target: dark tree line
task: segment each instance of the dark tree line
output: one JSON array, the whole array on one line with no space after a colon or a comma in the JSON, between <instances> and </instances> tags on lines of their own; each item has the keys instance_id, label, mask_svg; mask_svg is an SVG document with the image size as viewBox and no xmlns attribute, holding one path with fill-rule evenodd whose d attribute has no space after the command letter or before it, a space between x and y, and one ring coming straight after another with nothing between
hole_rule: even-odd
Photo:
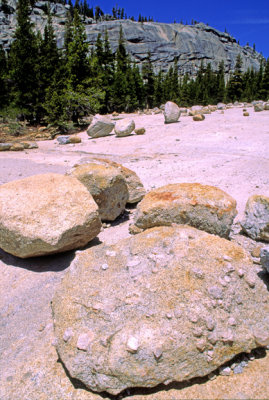
<instances>
[{"instance_id":1,"label":"dark tree line","mask_svg":"<svg viewBox=\"0 0 269 400\"><path fill-rule=\"evenodd\" d=\"M242 59L238 56L234 71L225 84L224 62L220 63L218 70L213 72L210 64L205 65L202 63L195 80L187 74L180 77L177 59L167 73L154 72L150 53L145 60L141 70L131 60L125 49L123 32L120 28L117 52L113 54L111 50L107 32L104 37L98 36L94 49L90 51L86 38L85 29L80 17L78 8L74 7L74 16L70 14L66 24L64 49L58 50L50 14L43 35L34 33L29 16L29 0L19 0L17 26L14 39L8 54L0 46L0 115L4 113L26 119L32 123L48 123L63 127L67 121L79 122L80 118L90 113L120 111L130 112L138 109L156 107L169 100L174 101L183 106L189 106L195 104L215 104L219 102L250 101L256 99L268 100L269 96L269 60L262 62L259 71L250 70L242 73Z\"/></svg>"}]
</instances>

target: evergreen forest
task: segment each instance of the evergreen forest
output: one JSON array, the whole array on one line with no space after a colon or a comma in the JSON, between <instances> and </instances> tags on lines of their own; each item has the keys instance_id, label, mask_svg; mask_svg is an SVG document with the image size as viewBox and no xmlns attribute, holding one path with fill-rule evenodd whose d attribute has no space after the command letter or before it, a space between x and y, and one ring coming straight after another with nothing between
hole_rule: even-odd
<instances>
[{"instance_id":1,"label":"evergreen forest","mask_svg":"<svg viewBox=\"0 0 269 400\"><path fill-rule=\"evenodd\" d=\"M126 51L123 32L120 31L116 54L112 53L107 32L103 36L98 36L94 50L89 51L82 16L78 7L74 7L69 15L65 28L64 48L60 50L57 46L50 13L48 11L47 22L43 35L34 32L29 16L30 10L29 0L19 0L17 12L17 25L14 38L9 53L0 46L0 115L23 119L33 124L47 123L64 129L68 121L78 124L83 116L95 113L109 113L115 111L131 112L140 109L157 107L169 100L173 101L182 106L216 104L220 102L250 101L259 99L269 100L269 59L261 62L259 71L249 70L243 73L241 56L238 56L234 71L225 79L224 62L221 62L217 71L213 71L210 64L204 65L202 62L195 80L187 74L179 77L177 59L166 73L154 71L150 54L146 57L141 70L132 61ZM121 16L123 9L116 9L115 14Z\"/></svg>"}]
</instances>

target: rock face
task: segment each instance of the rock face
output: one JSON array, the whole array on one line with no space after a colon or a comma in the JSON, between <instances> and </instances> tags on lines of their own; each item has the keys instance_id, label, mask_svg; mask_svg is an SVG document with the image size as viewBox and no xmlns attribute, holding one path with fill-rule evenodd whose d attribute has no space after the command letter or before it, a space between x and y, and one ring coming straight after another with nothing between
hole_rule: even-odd
<instances>
[{"instance_id":1,"label":"rock face","mask_svg":"<svg viewBox=\"0 0 269 400\"><path fill-rule=\"evenodd\" d=\"M246 205L245 212L245 217L241 225L245 233L250 237L255 240L261 240L269 242L269 198L265 196L258 195L254 195L249 198Z\"/></svg>"},{"instance_id":2,"label":"rock face","mask_svg":"<svg viewBox=\"0 0 269 400\"><path fill-rule=\"evenodd\" d=\"M102 165L94 163L89 163L87 164L79 165L70 171L70 175L79 180L87 189L93 197L99 208L98 210L101 220L113 221L124 211L126 203L128 200L128 189L124 179L121 173L118 169L108 165Z\"/></svg>"},{"instance_id":3,"label":"rock face","mask_svg":"<svg viewBox=\"0 0 269 400\"><path fill-rule=\"evenodd\" d=\"M149 52L151 53L153 65L156 72L160 70L167 71L173 64L176 57L178 60L179 74L189 73L196 76L202 60L206 63L210 62L213 69L217 69L220 62L224 61L226 73L234 69L238 54L242 56L243 71L249 69L259 70L261 55L248 46L241 47L228 33L221 32L202 23L194 25L187 25L176 23L169 24L154 22L139 23L130 20L104 21L96 24L91 18L85 18L86 33L90 48L94 47L99 32L104 38L104 32L108 32L110 44L113 52L117 50L120 28L122 27L126 48L132 59L141 67ZM0 15L0 42L7 50L10 46L16 25L15 11L17 0L7 0L11 7L11 13L5 13L1 8ZM64 42L64 32L66 20L66 14L70 6L51 3L50 7L53 20L53 26L56 33L58 47L63 48ZM32 10L31 18L36 30L43 31L48 18L44 11L47 2L38 0Z\"/></svg>"},{"instance_id":4,"label":"rock face","mask_svg":"<svg viewBox=\"0 0 269 400\"><path fill-rule=\"evenodd\" d=\"M164 113L165 123L172 123L177 122L180 116L180 108L173 102L169 101L165 104Z\"/></svg>"},{"instance_id":5,"label":"rock face","mask_svg":"<svg viewBox=\"0 0 269 400\"><path fill-rule=\"evenodd\" d=\"M170 225L174 223L181 224L187 224L210 233L218 235L222 237L228 237L233 220L237 213L236 208L236 202L233 198L223 191L213 186L202 185L197 183L183 183L179 184L171 184L156 189L149 192L138 205L134 220L135 227L144 230L155 226Z\"/></svg>"},{"instance_id":6,"label":"rock face","mask_svg":"<svg viewBox=\"0 0 269 400\"><path fill-rule=\"evenodd\" d=\"M92 122L87 131L87 134L93 138L104 137L102 136L107 136L111 133L114 128L114 123L110 121L107 117L97 115L93 118Z\"/></svg>"},{"instance_id":7,"label":"rock face","mask_svg":"<svg viewBox=\"0 0 269 400\"><path fill-rule=\"evenodd\" d=\"M132 204L134 204L142 200L146 193L145 189L140 179L137 174L133 171L127 168L122 165L112 161L108 160L109 159L94 158L94 162L100 163L104 165L109 165L113 167L118 169L124 178L128 189L128 199L127 203Z\"/></svg>"},{"instance_id":8,"label":"rock face","mask_svg":"<svg viewBox=\"0 0 269 400\"><path fill-rule=\"evenodd\" d=\"M122 137L129 136L131 133L135 128L135 124L133 120L129 119L124 119L116 122L115 128L115 132L117 137Z\"/></svg>"},{"instance_id":9,"label":"rock face","mask_svg":"<svg viewBox=\"0 0 269 400\"><path fill-rule=\"evenodd\" d=\"M153 387L163 382L182 381L207 374L238 354L269 343L269 309L268 292L265 284L258 276L245 250L236 244L187 226L154 228L109 247L104 244L80 253L73 262L53 300L53 307L58 354L71 376L81 381L91 390L116 394L129 387Z\"/></svg>"},{"instance_id":10,"label":"rock face","mask_svg":"<svg viewBox=\"0 0 269 400\"><path fill-rule=\"evenodd\" d=\"M55 174L38 175L4 184L0 188L0 248L13 255L24 258L61 252L85 246L91 240L97 236L101 228L101 224L98 212L98 208L92 197L81 183L73 178Z\"/></svg>"}]
</instances>

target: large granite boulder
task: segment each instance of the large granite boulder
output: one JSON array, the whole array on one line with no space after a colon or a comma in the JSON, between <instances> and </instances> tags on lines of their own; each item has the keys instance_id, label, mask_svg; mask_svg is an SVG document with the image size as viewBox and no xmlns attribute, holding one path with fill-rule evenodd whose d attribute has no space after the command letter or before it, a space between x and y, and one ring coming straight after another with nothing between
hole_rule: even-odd
<instances>
[{"instance_id":1,"label":"large granite boulder","mask_svg":"<svg viewBox=\"0 0 269 400\"><path fill-rule=\"evenodd\" d=\"M71 377L79 380L90 389L99 392L106 391L114 395L129 387L153 387L161 383L167 384L172 381L182 381L206 375L240 353L269 344L269 299L266 285L258 276L246 251L237 244L188 226L174 226L154 228L119 242L113 246L101 245L79 253L65 276L54 297L53 308L57 349L60 358Z\"/></svg>"},{"instance_id":2,"label":"large granite boulder","mask_svg":"<svg viewBox=\"0 0 269 400\"><path fill-rule=\"evenodd\" d=\"M269 242L269 197L264 196L260 195L252 195L248 200L245 209L245 215L244 219L241 223L242 228L245 233L250 237L255 240L261 240Z\"/></svg>"},{"instance_id":3,"label":"large granite boulder","mask_svg":"<svg viewBox=\"0 0 269 400\"><path fill-rule=\"evenodd\" d=\"M98 209L101 220L109 221L113 221L124 211L128 198L128 189L124 178L120 171L116 168L107 164L108 165L103 165L95 163L89 163L85 164L79 165L71 170L69 174L80 181L87 189L93 197L99 208Z\"/></svg>"},{"instance_id":4,"label":"large granite boulder","mask_svg":"<svg viewBox=\"0 0 269 400\"><path fill-rule=\"evenodd\" d=\"M18 257L25 258L61 252L82 247L97 236L101 228L101 223L98 213L98 208L92 197L83 185L74 178L56 174L45 174L32 176L24 179L10 182L0 186L0 248Z\"/></svg>"},{"instance_id":5,"label":"large granite boulder","mask_svg":"<svg viewBox=\"0 0 269 400\"><path fill-rule=\"evenodd\" d=\"M204 185L197 183L183 183L179 184L170 184L156 189L149 192L138 205L136 213L134 217L134 227L129 228L132 233L136 233L137 229L142 230L157 226L165 225L167 226L174 223L181 224L187 224L210 233L218 235L222 237L228 237L232 223L237 213L236 208L236 201L226 193L220 189L212 186Z\"/></svg>"},{"instance_id":6,"label":"large granite boulder","mask_svg":"<svg viewBox=\"0 0 269 400\"><path fill-rule=\"evenodd\" d=\"M95 115L87 131L87 134L93 138L97 138L107 136L111 133L114 128L114 123L108 118L103 116L97 115Z\"/></svg>"},{"instance_id":7,"label":"large granite boulder","mask_svg":"<svg viewBox=\"0 0 269 400\"><path fill-rule=\"evenodd\" d=\"M173 123L177 122L180 116L180 108L173 102L169 101L165 104L164 113L165 123Z\"/></svg>"},{"instance_id":8,"label":"large granite boulder","mask_svg":"<svg viewBox=\"0 0 269 400\"><path fill-rule=\"evenodd\" d=\"M110 160L106 159L98 158L94 158L94 162L99 163L105 165L109 165L113 167L118 169L123 176L125 180L128 190L128 195L129 195L127 203L129 204L133 204L137 203L142 200L146 193L145 189L140 179L136 173L134 171L127 168L120 164Z\"/></svg>"},{"instance_id":9,"label":"large granite boulder","mask_svg":"<svg viewBox=\"0 0 269 400\"><path fill-rule=\"evenodd\" d=\"M135 128L135 122L131 119L124 119L117 121L114 129L117 137L123 137L128 136L132 133Z\"/></svg>"}]
</instances>

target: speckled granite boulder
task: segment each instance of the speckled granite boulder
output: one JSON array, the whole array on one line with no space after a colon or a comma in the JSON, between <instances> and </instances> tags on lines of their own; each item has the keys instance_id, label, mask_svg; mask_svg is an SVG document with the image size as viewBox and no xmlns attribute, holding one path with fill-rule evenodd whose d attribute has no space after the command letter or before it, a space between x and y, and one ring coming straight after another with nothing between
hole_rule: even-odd
<instances>
[{"instance_id":1,"label":"speckled granite boulder","mask_svg":"<svg viewBox=\"0 0 269 400\"><path fill-rule=\"evenodd\" d=\"M87 134L93 138L97 138L105 136L108 136L112 131L114 127L114 123L108 118L104 116L96 115L93 119L87 131Z\"/></svg>"},{"instance_id":2,"label":"speckled granite boulder","mask_svg":"<svg viewBox=\"0 0 269 400\"><path fill-rule=\"evenodd\" d=\"M216 234L222 237L228 237L233 220L237 213L236 208L236 202L233 198L223 191L215 187L196 183L182 183L180 184L170 184L156 189L149 192L138 205L136 213L134 217L134 227L130 227L131 233L136 233L138 229L142 230L150 228L154 226L169 225L174 223L181 224L187 224L210 233Z\"/></svg>"},{"instance_id":3,"label":"speckled granite boulder","mask_svg":"<svg viewBox=\"0 0 269 400\"><path fill-rule=\"evenodd\" d=\"M180 116L180 108L173 102L169 101L165 104L164 113L165 123L173 123L177 122Z\"/></svg>"},{"instance_id":4,"label":"speckled granite boulder","mask_svg":"<svg viewBox=\"0 0 269 400\"><path fill-rule=\"evenodd\" d=\"M245 217L241 224L243 231L250 237L255 240L261 240L269 242L269 197L264 196L260 195L254 195L249 198L246 205L245 210Z\"/></svg>"},{"instance_id":5,"label":"speckled granite boulder","mask_svg":"<svg viewBox=\"0 0 269 400\"><path fill-rule=\"evenodd\" d=\"M90 241L97 236L101 228L101 223L98 213L98 207L90 194L82 184L73 178L57 174L44 174L32 176L24 179L10 182L0 186L0 248L18 257L24 258L61 252L85 246Z\"/></svg>"},{"instance_id":6,"label":"speckled granite boulder","mask_svg":"<svg viewBox=\"0 0 269 400\"><path fill-rule=\"evenodd\" d=\"M132 204L134 204L142 200L146 193L145 189L140 179L137 174L133 171L129 169L118 163L111 161L107 159L98 158L94 158L94 162L103 164L104 165L109 165L113 167L118 169L123 176L125 180L128 190L128 195L129 195L127 203Z\"/></svg>"},{"instance_id":7,"label":"speckled granite boulder","mask_svg":"<svg viewBox=\"0 0 269 400\"><path fill-rule=\"evenodd\" d=\"M135 122L131 119L124 119L117 121L114 129L117 137L123 137L128 136L134 131L135 127Z\"/></svg>"},{"instance_id":8,"label":"speckled granite boulder","mask_svg":"<svg viewBox=\"0 0 269 400\"><path fill-rule=\"evenodd\" d=\"M89 389L100 392L105 391L116 395L126 388L137 387L153 387L159 384L185 380L206 375L238 354L269 343L269 300L266 285L258 276L246 251L236 244L188 226L175 226L154 228L119 242L113 246L101 245L79 253L55 294L53 302L53 310L58 353L70 375L84 383Z\"/></svg>"},{"instance_id":9,"label":"speckled granite boulder","mask_svg":"<svg viewBox=\"0 0 269 400\"><path fill-rule=\"evenodd\" d=\"M69 174L80 181L87 189L93 197L99 208L98 210L101 220L113 221L124 211L128 198L128 189L124 177L118 169L109 165L102 165L99 163L88 163L86 164L79 165L71 170Z\"/></svg>"}]
</instances>

